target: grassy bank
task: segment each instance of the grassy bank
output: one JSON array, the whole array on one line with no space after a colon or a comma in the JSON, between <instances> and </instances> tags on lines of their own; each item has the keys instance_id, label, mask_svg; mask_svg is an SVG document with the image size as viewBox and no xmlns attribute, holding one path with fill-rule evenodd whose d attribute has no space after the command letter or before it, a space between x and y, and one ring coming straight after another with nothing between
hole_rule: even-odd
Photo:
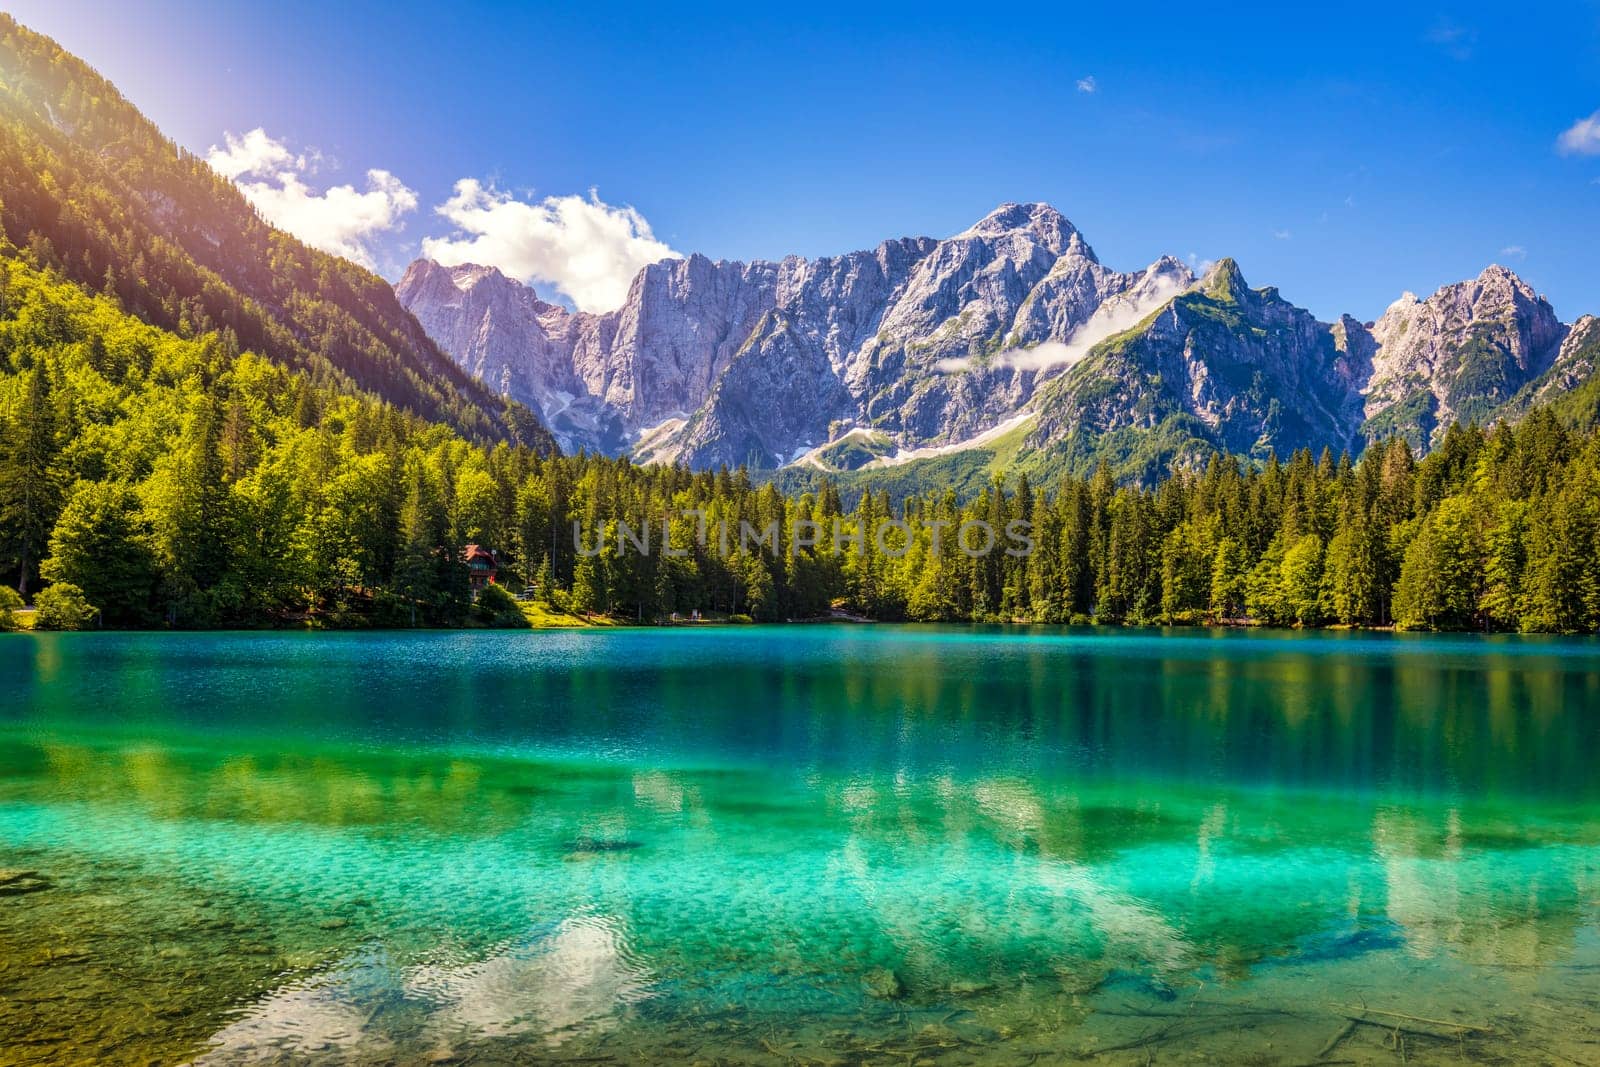
<instances>
[{"instance_id":1,"label":"grassy bank","mask_svg":"<svg viewBox=\"0 0 1600 1067\"><path fill-rule=\"evenodd\" d=\"M519 604L532 629L545 629L612 627L622 624L609 616L576 614L558 609L548 603L539 601L524 601Z\"/></svg>"}]
</instances>

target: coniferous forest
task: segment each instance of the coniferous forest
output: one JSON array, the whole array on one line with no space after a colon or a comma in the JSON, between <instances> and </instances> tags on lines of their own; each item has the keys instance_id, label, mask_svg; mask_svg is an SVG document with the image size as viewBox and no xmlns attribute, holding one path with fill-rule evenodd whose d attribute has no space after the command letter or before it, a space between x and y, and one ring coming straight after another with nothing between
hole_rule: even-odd
<instances>
[{"instance_id":1,"label":"coniferous forest","mask_svg":"<svg viewBox=\"0 0 1600 1067\"><path fill-rule=\"evenodd\" d=\"M0 294L0 574L40 608L44 624L132 627L449 625L523 622L508 596L472 597L462 550L472 542L500 553L500 583L562 609L648 623L699 610L764 621L816 617L838 608L880 620L1193 624L1214 622L1590 633L1600 624L1600 440L1537 409L1515 426L1456 427L1421 461L1397 438L1359 458L1303 453L1255 464L1220 455L1150 486L1118 485L1106 474L1045 485L999 479L967 501L937 490L900 500L869 491L849 500L832 485L792 498L740 471L699 472L471 439L368 395L340 389L243 351L222 331L185 338L136 320L107 295L92 296L21 249L6 248ZM949 532L974 519L998 530L1025 519L1036 543L1032 553L968 555ZM628 551L627 534L667 523L673 553ZM776 524L777 543L749 544L700 532ZM827 532L812 546L791 541L806 521Z\"/></svg>"},{"instance_id":2,"label":"coniferous forest","mask_svg":"<svg viewBox=\"0 0 1600 1067\"><path fill-rule=\"evenodd\" d=\"M39 625L140 627L525 625L507 587L560 611L647 623L695 612L768 620L811 618L839 610L881 620L1394 626L1414 628L1590 633L1600 625L1600 462L1592 401L1530 411L1514 425L1453 427L1421 461L1400 437L1374 444L1357 460L1324 452L1258 460L1216 455L1150 484L1119 484L1108 472L1038 483L1003 477L961 496L944 483L896 478L897 495L823 483L788 495L745 470L694 471L584 455L562 456L530 410L495 396L442 354L376 273L309 247L263 221L232 185L161 135L110 83L50 41L0 15L0 581L0 626L24 600L36 603ZM950 533L975 520L997 531L1028 523L1033 552L968 554ZM473 543L499 554L498 591L474 598L463 553ZM628 551L629 537L657 530L657 552ZM777 538L751 545L737 534L777 523ZM807 545L793 535L811 522L824 536Z\"/></svg>"}]
</instances>

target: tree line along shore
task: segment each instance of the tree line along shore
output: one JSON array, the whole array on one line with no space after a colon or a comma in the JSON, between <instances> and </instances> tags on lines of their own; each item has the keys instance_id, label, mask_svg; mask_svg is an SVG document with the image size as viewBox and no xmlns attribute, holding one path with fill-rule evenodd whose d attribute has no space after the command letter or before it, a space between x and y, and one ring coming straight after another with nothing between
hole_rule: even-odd
<instances>
[{"instance_id":1,"label":"tree line along shore","mask_svg":"<svg viewBox=\"0 0 1600 1067\"><path fill-rule=\"evenodd\" d=\"M1000 477L967 499L933 485L899 498L867 490L847 499L833 483L790 496L745 469L700 471L481 440L244 352L230 330L161 331L10 248L0 268L0 577L0 625L81 628L514 626L741 618L773 621L846 615L875 620L1146 624L1227 623L1584 633L1600 629L1600 437L1587 425L1537 409L1515 425L1452 426L1422 460L1399 438L1373 445L1357 460L1330 452L1250 459L1220 455L1150 485L1118 485L1106 472L1039 485ZM950 532L975 522L1002 531L1027 523L1029 551L969 553ZM474 582L466 546L485 546L496 562L493 582ZM707 540L709 529L777 531L759 544ZM658 551L630 551L628 533L653 530ZM796 540L807 523L830 534Z\"/></svg>"}]
</instances>

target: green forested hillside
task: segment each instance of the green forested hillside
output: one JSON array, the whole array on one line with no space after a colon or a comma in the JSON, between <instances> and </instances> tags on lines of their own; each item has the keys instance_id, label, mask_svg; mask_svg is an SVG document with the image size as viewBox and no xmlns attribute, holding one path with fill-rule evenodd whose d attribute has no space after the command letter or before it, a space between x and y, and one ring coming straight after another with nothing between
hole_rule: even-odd
<instances>
[{"instance_id":1,"label":"green forested hillside","mask_svg":"<svg viewBox=\"0 0 1600 1067\"><path fill-rule=\"evenodd\" d=\"M218 330L233 344L305 373L318 385L360 390L476 437L549 444L531 412L508 407L439 352L380 277L354 264L316 250L264 223L235 187L161 135L109 82L52 42L0 13L0 233L40 265L52 267L87 289L114 295L132 315L187 338Z\"/></svg>"},{"instance_id":2,"label":"green forested hillside","mask_svg":"<svg viewBox=\"0 0 1600 1067\"><path fill-rule=\"evenodd\" d=\"M881 619L1160 623L1245 619L1279 625L1345 624L1589 632L1600 626L1600 438L1566 429L1543 407L1514 427L1455 429L1421 462L1400 439L1371 448L1359 463L1307 452L1257 465L1218 455L1198 471L1179 471L1152 489L1118 485L1108 472L1046 486L993 481L963 505L952 489L900 499L867 492L847 511L833 484L791 497L736 470L699 473L601 458L547 456L525 446L477 444L381 402L317 384L210 334L193 340L150 327L54 273L29 266L12 250L0 272L0 574L9 585L78 587L108 625L179 626L316 622L327 625L461 624L473 611L461 549L472 541L500 551L503 585L531 584L555 606L647 621L697 609L772 619L812 616L838 606ZM997 531L1026 520L1034 552L964 554L961 524L977 520ZM739 535L775 524L777 540L761 546ZM798 544L802 522L814 522L815 547ZM649 526L651 552L630 545ZM676 555L661 551L663 522Z\"/></svg>"},{"instance_id":3,"label":"green forested hillside","mask_svg":"<svg viewBox=\"0 0 1600 1067\"><path fill-rule=\"evenodd\" d=\"M389 404L344 392L235 349L230 338L215 334L188 340L138 321L105 296L91 297L58 274L34 269L0 247L0 547L0 569L10 584L37 590L40 577L82 586L109 623L199 625L260 620L311 610L338 610L338 597L357 597L370 606L373 589L393 584L406 547L397 540L404 529L428 541L427 575L409 574L426 619L449 619L466 593L448 548L455 543L439 511L463 477L490 464L531 462L531 451L502 444L488 452ZM432 477L449 496L435 500L417 487ZM467 511L459 511L463 538L476 534ZM425 500L403 515L411 489Z\"/></svg>"}]
</instances>

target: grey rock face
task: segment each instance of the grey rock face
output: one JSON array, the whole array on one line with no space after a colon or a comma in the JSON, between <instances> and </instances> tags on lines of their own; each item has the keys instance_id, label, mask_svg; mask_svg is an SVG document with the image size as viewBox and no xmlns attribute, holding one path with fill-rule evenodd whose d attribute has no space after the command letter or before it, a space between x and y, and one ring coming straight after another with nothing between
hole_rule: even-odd
<instances>
[{"instance_id":1,"label":"grey rock face","mask_svg":"<svg viewBox=\"0 0 1600 1067\"><path fill-rule=\"evenodd\" d=\"M413 313L431 338L459 364L491 387L539 411L565 450L579 444L616 449L625 444L619 419L591 397L575 373L570 355L572 330L584 316L571 316L564 308L539 300L534 290L508 278L495 268L470 265L446 268L426 259L412 262L395 291L402 304Z\"/></svg>"},{"instance_id":2,"label":"grey rock face","mask_svg":"<svg viewBox=\"0 0 1600 1067\"><path fill-rule=\"evenodd\" d=\"M1039 392L1031 444L1089 461L1142 456L1151 475L1175 458L1200 459L1213 448L1256 455L1302 448L1360 451L1367 442L1399 434L1424 452L1449 422L1515 417L1534 403L1547 403L1589 378L1600 355L1600 321L1588 316L1570 331L1557 320L1549 304L1509 270L1491 266L1477 280L1444 287L1424 301L1407 293L1374 325L1346 316L1329 325L1285 301L1272 288L1249 289L1232 260L1224 260L1190 290L1171 300L1136 328L1098 344L1083 362Z\"/></svg>"},{"instance_id":3,"label":"grey rock face","mask_svg":"<svg viewBox=\"0 0 1600 1067\"><path fill-rule=\"evenodd\" d=\"M630 453L641 460L779 467L859 426L903 449L958 444L1027 412L1034 418L1028 444L1039 449L1098 449L1108 436L1153 435L1179 452L1187 444L1259 453L1305 446L1359 449L1367 440L1402 433L1422 451L1450 419L1485 419L1536 388L1560 389L1593 372L1593 345L1563 356L1568 331L1541 296L1500 266L1420 300L1408 294L1373 324L1346 317L1324 324L1268 288L1250 290L1233 261L1225 260L1197 282L1185 264L1166 256L1141 272L1122 273L1102 265L1080 232L1048 204L1005 204L961 234L942 240L908 237L837 257L742 263L692 257L653 264L635 278L623 307L604 314L572 314L490 268L414 262L396 292L440 346L484 382L540 410L564 447Z\"/></svg>"},{"instance_id":4,"label":"grey rock face","mask_svg":"<svg viewBox=\"0 0 1600 1067\"><path fill-rule=\"evenodd\" d=\"M1390 307L1371 329L1377 349L1371 378L1364 391L1367 422L1363 432L1370 439L1399 433L1424 450L1451 421L1483 420L1552 366L1567 331L1547 302L1507 268L1491 265L1474 280L1445 286L1423 301L1408 293Z\"/></svg>"},{"instance_id":5,"label":"grey rock face","mask_svg":"<svg viewBox=\"0 0 1600 1067\"><path fill-rule=\"evenodd\" d=\"M905 446L958 441L1006 419L1031 398L1037 384L1063 368L1007 357L1011 351L1071 339L1109 299L1146 299L1160 285L1179 288L1190 280L1186 267L1168 258L1139 273L1123 274L1102 266L1075 227L1047 204L1006 204L952 239L906 238L843 256L743 264L697 257L654 264L638 274L622 307L603 315L571 314L489 268L414 262L396 291L444 350L490 385L539 409L565 446L617 451L630 442L641 459L683 459L698 467L724 462L776 467L852 426L873 426Z\"/></svg>"},{"instance_id":6,"label":"grey rock face","mask_svg":"<svg viewBox=\"0 0 1600 1067\"><path fill-rule=\"evenodd\" d=\"M1556 404L1565 396L1592 379L1600 358L1600 319L1593 315L1586 315L1579 318L1567 331L1553 361L1545 372L1531 381L1497 414L1512 418L1518 417L1534 406Z\"/></svg>"},{"instance_id":7,"label":"grey rock face","mask_svg":"<svg viewBox=\"0 0 1600 1067\"><path fill-rule=\"evenodd\" d=\"M1306 447L1349 447L1359 415L1359 388L1372 353L1365 331L1347 320L1332 327L1282 299L1274 288L1250 289L1233 260L1223 260L1195 285L1170 300L1137 327L1097 345L1090 355L1042 393L1033 438L1035 446L1093 443L1118 432L1136 431L1166 442L1161 456L1182 452L1189 441L1248 455Z\"/></svg>"}]
</instances>

